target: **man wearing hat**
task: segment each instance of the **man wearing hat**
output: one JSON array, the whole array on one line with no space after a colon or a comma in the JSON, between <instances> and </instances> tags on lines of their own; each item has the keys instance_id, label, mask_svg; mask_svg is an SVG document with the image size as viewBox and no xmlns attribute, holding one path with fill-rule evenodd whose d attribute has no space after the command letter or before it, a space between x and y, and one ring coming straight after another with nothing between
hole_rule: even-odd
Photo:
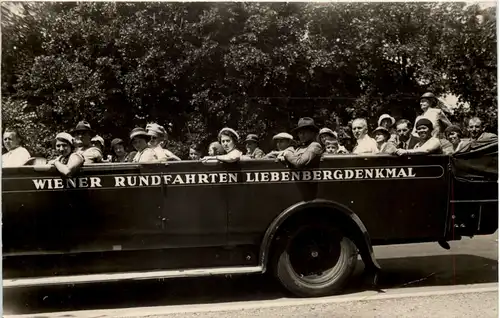
<instances>
[{"instance_id":1,"label":"man wearing hat","mask_svg":"<svg viewBox=\"0 0 500 318\"><path fill-rule=\"evenodd\" d=\"M82 155L84 159L84 164L98 163L102 162L102 152L91 144L91 136L95 134L89 123L85 121L80 121L72 132L73 137L74 136L76 144L80 146L76 150L76 152Z\"/></svg>"},{"instance_id":2,"label":"man wearing hat","mask_svg":"<svg viewBox=\"0 0 500 318\"><path fill-rule=\"evenodd\" d=\"M273 141L276 142L276 146L277 150L274 150L264 156L264 159L276 159L280 153L280 152L284 151L288 149L293 152L294 150L293 145L292 147L293 141L293 136L285 132L281 132L273 136Z\"/></svg>"},{"instance_id":3,"label":"man wearing hat","mask_svg":"<svg viewBox=\"0 0 500 318\"><path fill-rule=\"evenodd\" d=\"M155 151L148 146L148 142L151 136L143 128L137 127L132 130L130 134L130 138L132 145L137 152L132 161L132 162L137 163L147 163L154 162L158 161Z\"/></svg>"},{"instance_id":4,"label":"man wearing hat","mask_svg":"<svg viewBox=\"0 0 500 318\"><path fill-rule=\"evenodd\" d=\"M164 127L160 125L155 123L151 123L146 126L146 130L150 137L149 146L155 151L157 159L161 162L172 161L181 161L181 159L173 153L167 149L162 147L167 139L167 133Z\"/></svg>"},{"instance_id":5,"label":"man wearing hat","mask_svg":"<svg viewBox=\"0 0 500 318\"><path fill-rule=\"evenodd\" d=\"M245 155L246 158L255 159L262 159L265 155L265 153L259 148L258 147L258 136L255 134L248 134L244 142L246 146L247 152Z\"/></svg>"},{"instance_id":6,"label":"man wearing hat","mask_svg":"<svg viewBox=\"0 0 500 318\"><path fill-rule=\"evenodd\" d=\"M352 128L353 134L356 139L356 145L353 150L353 154L374 154L379 152L376 141L368 135L368 128L367 121L363 118L356 118L352 123Z\"/></svg>"},{"instance_id":7,"label":"man wearing hat","mask_svg":"<svg viewBox=\"0 0 500 318\"><path fill-rule=\"evenodd\" d=\"M426 118L432 123L433 127L432 136L440 138L441 131L441 123L444 127L443 128L445 129L452 124L444 113L443 110L437 107L438 101L434 94L429 91L421 96L420 101L420 105L423 112L422 115L417 116L415 122L422 118ZM412 134L418 136L415 125Z\"/></svg>"},{"instance_id":8,"label":"man wearing hat","mask_svg":"<svg viewBox=\"0 0 500 318\"><path fill-rule=\"evenodd\" d=\"M313 119L309 117L303 117L305 118L300 118L297 126L293 131L297 134L300 142L299 146L293 151L289 148L281 152L278 156L277 160L284 162L287 162L295 168L303 168L312 164L319 163L323 150L320 144L316 141L319 129L315 124Z\"/></svg>"},{"instance_id":9,"label":"man wearing hat","mask_svg":"<svg viewBox=\"0 0 500 318\"><path fill-rule=\"evenodd\" d=\"M402 149L398 149L396 152L397 155L413 154L442 154L441 144L440 140L432 135L433 129L433 124L429 119L425 118L420 118L416 123L417 131L419 135L419 142L416 144L414 149L407 149L409 150Z\"/></svg>"}]
</instances>

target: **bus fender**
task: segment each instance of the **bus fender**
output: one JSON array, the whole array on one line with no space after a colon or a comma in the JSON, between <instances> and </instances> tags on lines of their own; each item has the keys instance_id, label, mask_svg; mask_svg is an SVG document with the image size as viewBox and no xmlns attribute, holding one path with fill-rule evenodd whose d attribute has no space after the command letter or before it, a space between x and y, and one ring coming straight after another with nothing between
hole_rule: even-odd
<instances>
[{"instance_id":1,"label":"bus fender","mask_svg":"<svg viewBox=\"0 0 500 318\"><path fill-rule=\"evenodd\" d=\"M347 217L352 223L353 227L359 233L351 233L361 238L354 242L360 252L360 254L365 265L365 269L369 271L378 272L381 268L376 260L368 231L362 221L354 212L344 205L332 201L320 199L316 199L311 201L305 201L299 202L289 207L276 217L267 229L263 238L260 249L259 264L262 268L264 273L266 271L270 252L274 237L282 224L291 216L306 210L315 209L320 208L330 210L331 213L340 213Z\"/></svg>"}]
</instances>

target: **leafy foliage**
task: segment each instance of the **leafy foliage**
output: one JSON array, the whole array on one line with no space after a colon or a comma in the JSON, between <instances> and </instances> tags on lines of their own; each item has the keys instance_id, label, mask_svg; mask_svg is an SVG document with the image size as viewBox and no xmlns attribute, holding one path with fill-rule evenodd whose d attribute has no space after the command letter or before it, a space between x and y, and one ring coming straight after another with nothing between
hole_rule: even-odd
<instances>
[{"instance_id":1,"label":"leafy foliage","mask_svg":"<svg viewBox=\"0 0 500 318\"><path fill-rule=\"evenodd\" d=\"M235 127L241 134L258 133L264 140L263 147L269 149L272 134L293 128L300 116L312 116L322 125L339 128L357 116L366 116L372 128L381 114L388 112L399 118L413 119L419 109L418 98L424 91L431 90L438 94L447 92L460 96L460 102L471 104L470 110L458 109L456 121L474 112L487 118L492 129L496 130L496 17L494 8L485 9L458 3L125 3L82 2L78 3L23 3L20 15L14 15L2 7L2 34L2 71L3 119L5 124L26 113L36 115L20 121L23 125L38 132L38 137L29 138L30 148L41 150L57 131L69 130L80 120L87 120L107 140L116 137L125 138L132 128L154 121L169 127L173 150L186 156L188 147L193 143L206 146L223 126Z\"/></svg>"}]
</instances>

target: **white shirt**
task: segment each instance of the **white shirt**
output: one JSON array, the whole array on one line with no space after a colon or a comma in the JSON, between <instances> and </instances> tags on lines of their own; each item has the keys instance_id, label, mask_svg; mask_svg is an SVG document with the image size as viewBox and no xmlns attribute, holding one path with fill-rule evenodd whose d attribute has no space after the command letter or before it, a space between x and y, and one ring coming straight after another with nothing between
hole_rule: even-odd
<instances>
[{"instance_id":1,"label":"white shirt","mask_svg":"<svg viewBox=\"0 0 500 318\"><path fill-rule=\"evenodd\" d=\"M440 121L448 121L447 117L446 116L442 110L438 108L428 108L426 112L423 114L419 116L417 116L415 122L414 127L412 133L413 135L418 137L418 134L416 132L416 126L415 126L419 119L424 118L425 118L431 121L433 125L433 129L432 134L433 137L438 137L438 136L440 132Z\"/></svg>"},{"instance_id":2,"label":"white shirt","mask_svg":"<svg viewBox=\"0 0 500 318\"><path fill-rule=\"evenodd\" d=\"M30 155L28 151L23 147L18 147L2 155L2 167L15 167L22 166L27 162L30 157Z\"/></svg>"},{"instance_id":3,"label":"white shirt","mask_svg":"<svg viewBox=\"0 0 500 318\"><path fill-rule=\"evenodd\" d=\"M377 142L372 138L366 134L364 136L357 140L357 144L353 150L354 155L355 154L370 153L378 153L379 151L377 146Z\"/></svg>"}]
</instances>

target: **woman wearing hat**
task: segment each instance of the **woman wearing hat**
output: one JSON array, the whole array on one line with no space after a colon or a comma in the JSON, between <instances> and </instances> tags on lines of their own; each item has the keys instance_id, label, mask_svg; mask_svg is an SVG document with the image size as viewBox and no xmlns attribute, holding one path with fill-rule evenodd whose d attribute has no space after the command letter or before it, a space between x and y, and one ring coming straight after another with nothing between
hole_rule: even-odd
<instances>
[{"instance_id":1,"label":"woman wearing hat","mask_svg":"<svg viewBox=\"0 0 500 318\"><path fill-rule=\"evenodd\" d=\"M125 144L123 140L119 138L116 138L111 141L112 162L132 162L137 152L135 151L128 153L126 152L125 148Z\"/></svg>"},{"instance_id":2,"label":"woman wearing hat","mask_svg":"<svg viewBox=\"0 0 500 318\"><path fill-rule=\"evenodd\" d=\"M163 147L166 141L167 137L167 133L164 127L155 123L151 123L146 126L146 130L150 137L149 146L155 151L157 159L161 162L172 161L181 161L181 159L169 150Z\"/></svg>"},{"instance_id":3,"label":"woman wearing hat","mask_svg":"<svg viewBox=\"0 0 500 318\"><path fill-rule=\"evenodd\" d=\"M141 163L154 162L159 161L154 150L148 147L148 142L151 136L142 128L137 127L133 129L130 135L130 138L132 145L137 152L132 161L132 162L137 163Z\"/></svg>"},{"instance_id":4,"label":"woman wearing hat","mask_svg":"<svg viewBox=\"0 0 500 318\"><path fill-rule=\"evenodd\" d=\"M334 131L330 129L325 127L326 128L322 128L319 132L318 138L319 142L323 148L324 148L326 153L333 154L346 154L348 153L347 149L343 146L339 144L338 139L338 134ZM328 148L327 146L328 143Z\"/></svg>"},{"instance_id":5,"label":"woman wearing hat","mask_svg":"<svg viewBox=\"0 0 500 318\"><path fill-rule=\"evenodd\" d=\"M377 147L379 151L379 153L384 154L393 154L395 153L397 149L395 145L391 142L389 140L391 135L388 129L384 127L377 127L373 132L374 138L377 143Z\"/></svg>"},{"instance_id":6,"label":"woman wearing hat","mask_svg":"<svg viewBox=\"0 0 500 318\"><path fill-rule=\"evenodd\" d=\"M72 132L74 136L75 144L81 145L75 150L83 156L84 160L84 164L98 163L102 162L102 152L96 147L92 146L91 137L94 133L89 123L85 121L80 121Z\"/></svg>"},{"instance_id":7,"label":"woman wearing hat","mask_svg":"<svg viewBox=\"0 0 500 318\"><path fill-rule=\"evenodd\" d=\"M255 159L262 159L265 155L265 153L259 148L258 147L258 136L254 134L249 134L246 138L245 140L245 144L247 152L245 156L246 158Z\"/></svg>"},{"instance_id":8,"label":"woman wearing hat","mask_svg":"<svg viewBox=\"0 0 500 318\"><path fill-rule=\"evenodd\" d=\"M414 149L410 149L406 150L402 149L398 149L395 153L399 155L410 154L438 154L442 153L441 145L440 140L432 135L433 131L433 124L429 119L425 118L420 118L416 123L416 127L419 138L419 142L416 144Z\"/></svg>"},{"instance_id":9,"label":"woman wearing hat","mask_svg":"<svg viewBox=\"0 0 500 318\"><path fill-rule=\"evenodd\" d=\"M98 149L100 151L102 159L101 162L106 163L112 162L111 161L111 156L108 155L108 158L106 159L105 160L103 155L104 149L104 140L101 136L97 135L91 139L92 148L93 147L94 147Z\"/></svg>"},{"instance_id":10,"label":"woman wearing hat","mask_svg":"<svg viewBox=\"0 0 500 318\"><path fill-rule=\"evenodd\" d=\"M286 149L279 154L277 160L291 164L294 168L302 168L319 162L323 151L322 146L316 141L319 129L315 124L313 119L309 117L303 117L305 118L300 118L297 127L293 130L298 136L300 143L299 147L294 150Z\"/></svg>"},{"instance_id":11,"label":"woman wearing hat","mask_svg":"<svg viewBox=\"0 0 500 318\"><path fill-rule=\"evenodd\" d=\"M419 119L424 118L428 119L432 123L433 127L432 136L435 137L440 138L441 128L441 124L446 128L452 124L444 113L440 108L437 108L438 101L433 93L427 92L421 96L420 101L420 105L423 112L419 117L418 115L415 122L418 122ZM412 133L418 137L417 126L415 125Z\"/></svg>"},{"instance_id":12,"label":"woman wearing hat","mask_svg":"<svg viewBox=\"0 0 500 318\"><path fill-rule=\"evenodd\" d=\"M280 153L280 152L284 151L288 149L291 151L294 151L293 144L293 136L285 132L283 132L273 136L273 140L276 144L276 146L277 150L274 150L264 156L264 159L276 159Z\"/></svg>"},{"instance_id":13,"label":"woman wearing hat","mask_svg":"<svg viewBox=\"0 0 500 318\"><path fill-rule=\"evenodd\" d=\"M391 142L395 145L397 145L399 141L398 140L398 136L396 132L393 128L395 124L396 121L394 117L393 117L388 114L384 114L379 117L378 122L378 126L386 129L390 132L390 136L388 141Z\"/></svg>"},{"instance_id":14,"label":"woman wearing hat","mask_svg":"<svg viewBox=\"0 0 500 318\"><path fill-rule=\"evenodd\" d=\"M202 162L205 162L209 160L216 160L220 162L230 163L239 161L243 153L237 149L236 145L239 139L239 136L235 130L227 127L225 127L220 131L218 135L218 139L223 148L225 153L224 155L206 156L202 158Z\"/></svg>"},{"instance_id":15,"label":"woman wearing hat","mask_svg":"<svg viewBox=\"0 0 500 318\"><path fill-rule=\"evenodd\" d=\"M455 125L450 125L452 126L447 127L445 131L445 136L448 141L452 144L453 148L453 152L456 152L460 150L465 144L466 143L462 140L463 136L463 135L462 131L459 126Z\"/></svg>"},{"instance_id":16,"label":"woman wearing hat","mask_svg":"<svg viewBox=\"0 0 500 318\"><path fill-rule=\"evenodd\" d=\"M69 133L63 132L56 135L55 141L55 145L56 149L59 154L57 158L49 162L49 164L53 165L63 176L67 177L75 174L80 168L84 164L84 160L83 156L75 151L75 140Z\"/></svg>"}]
</instances>

